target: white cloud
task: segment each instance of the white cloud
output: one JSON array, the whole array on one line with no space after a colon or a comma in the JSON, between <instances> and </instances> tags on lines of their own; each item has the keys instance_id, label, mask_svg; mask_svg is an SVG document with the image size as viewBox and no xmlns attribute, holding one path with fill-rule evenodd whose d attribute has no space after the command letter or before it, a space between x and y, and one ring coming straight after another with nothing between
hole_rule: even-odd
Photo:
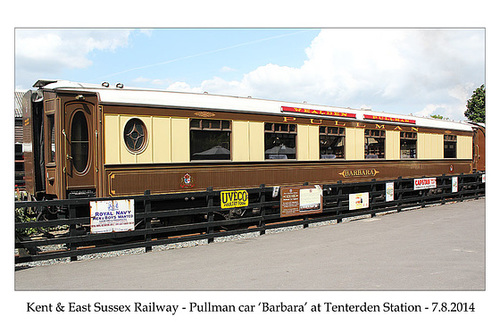
<instances>
[{"instance_id":1,"label":"white cloud","mask_svg":"<svg viewBox=\"0 0 500 334\"><path fill-rule=\"evenodd\" d=\"M175 91L188 92L198 93L202 92L201 88L197 87L192 87L188 84L184 82L174 82L168 86L167 90Z\"/></svg>"},{"instance_id":2,"label":"white cloud","mask_svg":"<svg viewBox=\"0 0 500 334\"><path fill-rule=\"evenodd\" d=\"M168 78L137 78L135 82L175 90L247 96L359 108L369 106L374 110L422 115L437 113L456 120L463 119L466 101L477 87L484 83L485 33L480 29L325 29L320 32L305 51L306 58L300 67L292 67L269 63L258 67L242 76L240 80L224 80L226 73L234 76L234 69L226 66L220 69L220 76L207 79L196 85L185 82L175 82ZM16 55L16 85L23 83L30 84L39 78L53 78L68 69L83 69L92 65L92 56L95 51L113 51L128 45L131 31L118 29L16 29L15 49ZM138 33L150 35L152 30L142 30Z\"/></svg>"},{"instance_id":3,"label":"white cloud","mask_svg":"<svg viewBox=\"0 0 500 334\"><path fill-rule=\"evenodd\" d=\"M130 30L114 29L38 29L16 29L15 36L16 76L18 81L24 81L26 77L39 79L48 75L52 78L67 69L79 69L86 68L92 65L90 56L93 51L100 50L104 50L113 51L120 47L127 46Z\"/></svg>"},{"instance_id":4,"label":"white cloud","mask_svg":"<svg viewBox=\"0 0 500 334\"><path fill-rule=\"evenodd\" d=\"M359 108L368 104L376 110L398 113L410 113L422 115L429 115L434 112L439 112L450 118L457 120L462 119L466 101L474 89L480 86L485 81L484 64L485 39L484 30L432 29L415 30L395 29L325 29L317 36L306 50L307 58L301 67L296 68L272 64L263 65L244 75L240 81L227 81L221 78L215 78L203 81L199 87L192 87L188 84L176 83L168 89L179 88L190 91L201 91L297 101Z\"/></svg>"},{"instance_id":5,"label":"white cloud","mask_svg":"<svg viewBox=\"0 0 500 334\"><path fill-rule=\"evenodd\" d=\"M451 111L449 105L445 104L428 104L421 110L415 114L416 116L427 117L431 116L432 115L440 115L444 117L448 117Z\"/></svg>"}]
</instances>

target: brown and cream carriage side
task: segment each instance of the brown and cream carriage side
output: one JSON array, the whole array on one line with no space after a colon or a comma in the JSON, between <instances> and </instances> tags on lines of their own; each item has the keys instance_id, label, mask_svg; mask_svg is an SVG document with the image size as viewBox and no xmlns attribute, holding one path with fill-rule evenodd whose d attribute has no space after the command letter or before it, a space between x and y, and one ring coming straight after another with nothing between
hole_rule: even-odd
<instances>
[{"instance_id":1,"label":"brown and cream carriage side","mask_svg":"<svg viewBox=\"0 0 500 334\"><path fill-rule=\"evenodd\" d=\"M101 197L139 195L150 189L152 194L204 190L210 186L217 190L257 187L262 184L273 186L367 181L374 179L387 179L464 174L485 170L484 126L363 110L219 95L184 93L83 84L64 81L40 81L35 84L38 90L26 93L23 104L24 124L24 143L27 190L37 198L67 198L69 193Z\"/></svg>"}]
</instances>

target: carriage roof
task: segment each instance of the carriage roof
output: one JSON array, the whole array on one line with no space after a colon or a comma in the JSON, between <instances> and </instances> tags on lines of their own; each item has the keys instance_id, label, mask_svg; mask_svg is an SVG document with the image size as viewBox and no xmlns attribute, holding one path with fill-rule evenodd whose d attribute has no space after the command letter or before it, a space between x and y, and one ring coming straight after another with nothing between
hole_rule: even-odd
<instances>
[{"instance_id":1,"label":"carriage roof","mask_svg":"<svg viewBox=\"0 0 500 334\"><path fill-rule=\"evenodd\" d=\"M187 109L201 109L205 110L247 113L298 117L297 113L283 111L283 107L325 111L330 112L347 113L353 116L351 120L368 121L365 116L388 117L412 121L412 126L421 127L427 127L466 131L473 131L473 126L467 123L457 122L399 114L386 113L367 109L356 109L313 104L260 99L249 97L242 97L202 93L173 92L169 91L138 88L126 88L104 87L103 85L80 83L61 80L39 80L33 86L58 92L72 91L96 93L101 104L139 105ZM307 114L307 117L341 119L334 116L317 115ZM377 123L385 122L377 119Z\"/></svg>"}]
</instances>

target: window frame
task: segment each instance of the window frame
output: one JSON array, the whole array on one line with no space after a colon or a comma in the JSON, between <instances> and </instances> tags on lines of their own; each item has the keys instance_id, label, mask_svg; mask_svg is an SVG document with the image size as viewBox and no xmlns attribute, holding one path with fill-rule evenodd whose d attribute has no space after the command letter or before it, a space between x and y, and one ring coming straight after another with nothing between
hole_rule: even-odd
<instances>
[{"instance_id":1,"label":"window frame","mask_svg":"<svg viewBox=\"0 0 500 334\"><path fill-rule=\"evenodd\" d=\"M346 135L345 136L346 131L344 127L321 126L319 128L319 154L320 160L345 160L346 143L345 139ZM322 137L334 137L341 138L342 142L342 157L327 158L322 156L328 155L326 154L322 155ZM321 130L324 129L324 131Z\"/></svg>"},{"instance_id":2,"label":"window frame","mask_svg":"<svg viewBox=\"0 0 500 334\"><path fill-rule=\"evenodd\" d=\"M297 160L297 124L291 123L269 122L265 122L264 125L264 159L269 161L276 160ZM281 154L288 158L274 158L267 157L275 154L271 154L265 153L266 151L275 147L267 147L268 137L270 135L278 135L276 139L280 140L279 135L285 135L284 139L289 140L293 136L294 146L293 148L295 151L292 158L287 157L293 154ZM276 154L275 156L280 156L280 154Z\"/></svg>"},{"instance_id":3,"label":"window frame","mask_svg":"<svg viewBox=\"0 0 500 334\"><path fill-rule=\"evenodd\" d=\"M190 161L232 161L232 120L214 119L193 118L189 120L189 137ZM225 133L229 133L227 143L228 149L222 145L217 145L213 147L221 146L223 149L229 150L229 159L204 159L202 158L198 159L194 159L193 156L197 154L201 153L207 150L193 152L193 136L203 132L210 132L214 133L216 132Z\"/></svg>"},{"instance_id":4,"label":"window frame","mask_svg":"<svg viewBox=\"0 0 500 334\"><path fill-rule=\"evenodd\" d=\"M443 158L446 159L457 159L457 135L448 134L444 134L443 139ZM452 143L454 147L453 152L454 153L452 157L448 156L448 158L446 153L451 151L448 149L447 151L447 142L449 146Z\"/></svg>"},{"instance_id":5,"label":"window frame","mask_svg":"<svg viewBox=\"0 0 500 334\"><path fill-rule=\"evenodd\" d=\"M400 134L400 159L405 160L413 160L418 159L418 150L417 152L418 146L418 136L416 132L401 131ZM413 157L403 157L403 141L410 142L414 142L415 156Z\"/></svg>"},{"instance_id":6,"label":"window frame","mask_svg":"<svg viewBox=\"0 0 500 334\"><path fill-rule=\"evenodd\" d=\"M92 154L91 149L92 149L91 144L91 130L90 126L91 124L87 116L83 110L77 110L72 114L70 122L70 150L72 158L72 168L77 175L85 175L89 171L91 163ZM86 146L86 150L82 150L85 154L85 164L81 170L77 168L77 161L79 161L75 153L75 147L79 147L81 148ZM81 140L75 140L75 125L81 127L84 123L86 131L82 131L82 134L86 134L86 138L81 138ZM75 119L79 116L84 122L77 123Z\"/></svg>"},{"instance_id":7,"label":"window frame","mask_svg":"<svg viewBox=\"0 0 500 334\"><path fill-rule=\"evenodd\" d=\"M128 152L135 155L139 155L145 151L148 145L148 141L149 133L147 126L144 121L137 117L133 117L129 119L128 119L125 124L123 128L123 138L125 146ZM144 139L141 145L137 148L131 148L127 143L127 141L125 137L127 136L126 131L128 124L133 121L138 121L143 131L143 135ZM127 135L130 135L131 131L130 133Z\"/></svg>"},{"instance_id":8,"label":"window frame","mask_svg":"<svg viewBox=\"0 0 500 334\"><path fill-rule=\"evenodd\" d=\"M56 150L56 128L55 113L51 112L45 114L45 118L47 126L46 127L45 154L45 158L47 165L51 166L56 164L57 155ZM52 151L52 146L53 144L54 151Z\"/></svg>"},{"instance_id":9,"label":"window frame","mask_svg":"<svg viewBox=\"0 0 500 334\"><path fill-rule=\"evenodd\" d=\"M365 129L364 132L364 160L379 159L386 159L386 130L382 129ZM375 159L375 154L369 154L369 146L370 144L368 142L370 138L379 139L383 139L383 143L382 147L383 147L382 157L381 158L379 154Z\"/></svg>"}]
</instances>

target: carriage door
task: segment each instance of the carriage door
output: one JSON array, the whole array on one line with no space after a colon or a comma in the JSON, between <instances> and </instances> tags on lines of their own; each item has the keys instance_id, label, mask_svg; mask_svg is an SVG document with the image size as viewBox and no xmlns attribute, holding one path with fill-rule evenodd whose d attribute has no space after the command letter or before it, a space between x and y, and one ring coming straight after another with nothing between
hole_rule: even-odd
<instances>
[{"instance_id":1,"label":"carriage door","mask_svg":"<svg viewBox=\"0 0 500 334\"><path fill-rule=\"evenodd\" d=\"M96 189L96 167L95 151L96 141L94 131L94 127L96 114L94 105L87 102L68 102L65 106L65 119L63 132L63 136L65 140L64 153L64 159L65 163L63 170L66 176L66 187L67 191L92 190Z\"/></svg>"}]
</instances>

